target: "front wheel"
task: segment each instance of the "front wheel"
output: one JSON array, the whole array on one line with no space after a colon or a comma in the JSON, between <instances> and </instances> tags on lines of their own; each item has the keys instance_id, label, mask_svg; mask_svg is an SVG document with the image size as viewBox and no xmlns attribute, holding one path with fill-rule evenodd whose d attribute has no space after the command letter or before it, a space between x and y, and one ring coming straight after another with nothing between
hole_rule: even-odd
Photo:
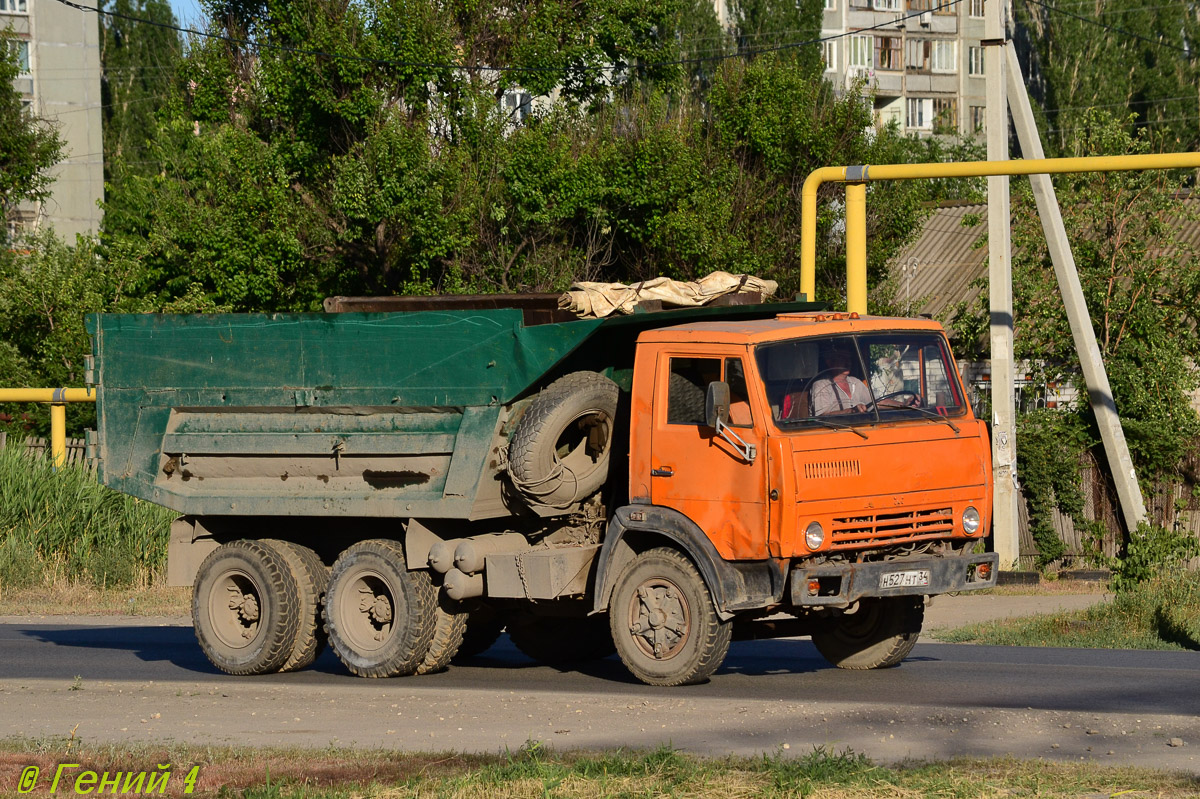
<instances>
[{"instance_id":1,"label":"front wheel","mask_svg":"<svg viewBox=\"0 0 1200 799\"><path fill-rule=\"evenodd\" d=\"M860 670L884 668L899 664L911 651L916 644L923 623L924 597L896 597L865 598L859 601L857 609L854 613L842 615L811 635L813 643L821 654L835 666L845 669Z\"/></svg>"},{"instance_id":2,"label":"front wheel","mask_svg":"<svg viewBox=\"0 0 1200 799\"><path fill-rule=\"evenodd\" d=\"M344 665L354 674L365 677L388 677L414 674L423 664L434 638L438 607L436 590L427 572L407 570L402 546L394 541L379 539L359 542L346 549L332 566L325 603L325 615L330 644Z\"/></svg>"},{"instance_id":3,"label":"front wheel","mask_svg":"<svg viewBox=\"0 0 1200 799\"><path fill-rule=\"evenodd\" d=\"M613 641L622 661L632 674L644 683L659 686L671 686L703 682L724 662L731 640L732 622L720 619L707 586L694 565L678 551L668 548L655 548L639 555L625 568L615 585L609 609L609 616Z\"/></svg>"}]
</instances>

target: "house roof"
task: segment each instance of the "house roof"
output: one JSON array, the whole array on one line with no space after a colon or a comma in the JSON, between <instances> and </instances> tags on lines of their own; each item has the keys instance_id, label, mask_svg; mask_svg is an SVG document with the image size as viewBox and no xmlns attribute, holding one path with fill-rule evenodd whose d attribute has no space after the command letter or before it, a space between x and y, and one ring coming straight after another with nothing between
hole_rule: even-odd
<instances>
[{"instance_id":1,"label":"house roof","mask_svg":"<svg viewBox=\"0 0 1200 799\"><path fill-rule=\"evenodd\" d=\"M987 204L960 204L939 207L926 219L920 237L892 259L891 271L897 280L897 302L912 314L929 314L944 322L958 303L973 299L981 289L970 284L978 278L987 276L987 251L985 240L987 229ZM972 226L963 224L977 218L979 223Z\"/></svg>"},{"instance_id":2,"label":"house roof","mask_svg":"<svg viewBox=\"0 0 1200 799\"><path fill-rule=\"evenodd\" d=\"M910 314L928 314L945 322L959 303L972 300L984 289L980 286L971 286L974 281L987 276L987 204L948 204L935 209L925 223L920 237L891 260L890 268L897 281L897 300L902 307L908 305ZM1180 199L1188 211L1177 220L1179 242L1182 247L1200 249L1200 196L1185 196ZM964 225L976 219L978 224Z\"/></svg>"}]
</instances>

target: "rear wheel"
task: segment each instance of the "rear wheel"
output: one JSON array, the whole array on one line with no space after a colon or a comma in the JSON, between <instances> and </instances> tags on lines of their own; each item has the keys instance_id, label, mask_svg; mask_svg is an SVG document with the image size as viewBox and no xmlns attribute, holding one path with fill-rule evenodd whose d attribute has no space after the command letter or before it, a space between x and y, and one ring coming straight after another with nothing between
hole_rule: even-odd
<instances>
[{"instance_id":1,"label":"rear wheel","mask_svg":"<svg viewBox=\"0 0 1200 799\"><path fill-rule=\"evenodd\" d=\"M552 665L603 659L616 651L607 619L602 616L582 617L539 617L510 620L507 629L511 642L524 654L541 663Z\"/></svg>"},{"instance_id":2,"label":"rear wheel","mask_svg":"<svg viewBox=\"0 0 1200 799\"><path fill-rule=\"evenodd\" d=\"M291 654L300 625L301 605L295 580L285 558L274 548L253 540L239 540L221 546L208 555L199 568L194 586L192 613L195 633L203 651L213 665L229 674L250 675L275 672L285 664Z\"/></svg>"},{"instance_id":3,"label":"rear wheel","mask_svg":"<svg viewBox=\"0 0 1200 799\"><path fill-rule=\"evenodd\" d=\"M505 627L505 621L491 608L482 604L477 604L468 611L463 640L455 656L456 661L480 655L491 648L499 638Z\"/></svg>"},{"instance_id":4,"label":"rear wheel","mask_svg":"<svg viewBox=\"0 0 1200 799\"><path fill-rule=\"evenodd\" d=\"M330 644L344 665L354 674L366 677L388 677L414 674L425 660L435 633L437 594L427 571L408 571L401 544L390 540L380 539L359 542L346 549L332 567L325 605L325 615Z\"/></svg>"},{"instance_id":5,"label":"rear wheel","mask_svg":"<svg viewBox=\"0 0 1200 799\"><path fill-rule=\"evenodd\" d=\"M267 539L260 543L272 547L286 562L296 583L300 605L298 630L290 655L279 670L284 672L299 670L308 666L320 655L327 643L327 636L321 622L322 606L328 582L329 569L312 549L284 540Z\"/></svg>"},{"instance_id":6,"label":"rear wheel","mask_svg":"<svg viewBox=\"0 0 1200 799\"><path fill-rule=\"evenodd\" d=\"M722 664L728 651L732 633L732 622L720 620L707 586L693 564L677 550L658 547L636 556L616 581L609 612L612 637L622 661L635 677L650 685L670 686L703 682Z\"/></svg>"},{"instance_id":7,"label":"rear wheel","mask_svg":"<svg viewBox=\"0 0 1200 799\"><path fill-rule=\"evenodd\" d=\"M467 624L468 616L461 603L446 596L445 591L438 591L433 637L421 664L417 667L416 674L434 673L445 669L458 652L463 642Z\"/></svg>"},{"instance_id":8,"label":"rear wheel","mask_svg":"<svg viewBox=\"0 0 1200 799\"><path fill-rule=\"evenodd\" d=\"M883 668L897 665L911 652L917 641L923 622L924 598L920 596L865 598L859 601L857 611L843 615L812 634L813 643L824 657L839 668L859 670Z\"/></svg>"}]
</instances>

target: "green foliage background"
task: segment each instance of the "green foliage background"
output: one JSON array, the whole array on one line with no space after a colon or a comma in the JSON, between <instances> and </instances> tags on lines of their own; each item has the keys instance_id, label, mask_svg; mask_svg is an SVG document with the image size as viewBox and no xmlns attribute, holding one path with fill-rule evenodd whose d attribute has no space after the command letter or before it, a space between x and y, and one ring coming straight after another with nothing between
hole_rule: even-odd
<instances>
[{"instance_id":1,"label":"green foliage background","mask_svg":"<svg viewBox=\"0 0 1200 799\"><path fill-rule=\"evenodd\" d=\"M824 80L819 45L789 46L819 36L822 5L813 0L730 0L733 30L722 30L711 4L694 0L475 1L206 0L208 36L180 40L166 0L106 0L102 44L105 121L105 222L99 237L66 244L45 233L13 241L0 254L0 371L6 384L78 385L88 343L81 318L93 311L318 311L324 296L398 293L559 291L575 280L634 281L661 275L691 280L718 269L776 279L785 298L798 290L800 187L811 169L830 164L960 160L982 157L976 143L903 137L895 127L873 128L871 97L861 85L841 93ZM1150 173L1061 180L1060 196L1115 393L1138 467L1147 479L1172 479L1200 430L1186 394L1196 387L1196 304L1200 283L1168 221L1184 178ZM1160 42L1097 33L1096 27L1026 1L1017 5L1033 83L1059 155L1194 148L1195 65L1179 53L1194 37L1196 20L1176 7L1104 6L1099 18ZM1047 562L1062 551L1049 521L1055 507L1083 521L1077 462L1097 441L1086 410L1026 416L1018 441L1035 533ZM1031 202L1025 195L1014 205L1019 355L1046 366L1045 380L1067 380L1077 369ZM931 201L980 198L975 182L872 183L867 208L872 312L895 312L885 264L918 232ZM0 206L45 194L44 168L60 153L54 132L23 115L11 86L12 61L0 64ZM826 185L818 223L818 294L836 303L845 291L840 188ZM4 407L0 430L45 431L44 409ZM986 327L976 312L957 322L966 340ZM1137 111L1141 116L1098 118L1088 106ZM90 424L87 412L71 412L74 427Z\"/></svg>"}]
</instances>

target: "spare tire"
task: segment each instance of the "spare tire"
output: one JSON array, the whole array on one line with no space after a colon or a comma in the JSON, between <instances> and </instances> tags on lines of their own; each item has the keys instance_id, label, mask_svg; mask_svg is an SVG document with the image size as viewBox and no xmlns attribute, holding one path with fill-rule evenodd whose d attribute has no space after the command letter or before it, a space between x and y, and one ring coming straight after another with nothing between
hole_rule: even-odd
<instances>
[{"instance_id":1,"label":"spare tire","mask_svg":"<svg viewBox=\"0 0 1200 799\"><path fill-rule=\"evenodd\" d=\"M515 487L533 504L563 509L585 499L602 487L607 479L618 398L618 386L607 378L595 372L574 372L556 380L538 394L516 426L509 447L509 473Z\"/></svg>"}]
</instances>

